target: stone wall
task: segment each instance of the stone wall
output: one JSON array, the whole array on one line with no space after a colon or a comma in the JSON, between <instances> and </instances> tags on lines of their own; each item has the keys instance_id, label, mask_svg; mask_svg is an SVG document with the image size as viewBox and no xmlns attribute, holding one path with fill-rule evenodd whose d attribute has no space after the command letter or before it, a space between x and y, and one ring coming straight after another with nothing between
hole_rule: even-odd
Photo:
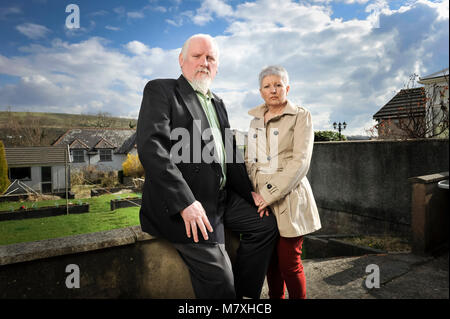
<instances>
[{"instance_id":1,"label":"stone wall","mask_svg":"<svg viewBox=\"0 0 450 319\"><path fill-rule=\"evenodd\" d=\"M412 249L415 254L427 254L436 252L444 247L448 250L449 230L449 210L448 189L443 189L437 185L441 181L448 180L449 176L447 171L442 173L415 177L410 179L412 187L412 221L411 225L412 235Z\"/></svg>"},{"instance_id":2,"label":"stone wall","mask_svg":"<svg viewBox=\"0 0 450 319\"><path fill-rule=\"evenodd\" d=\"M120 229L10 245L0 246L0 299L41 299L114 298L189 299L195 298L191 283L188 269L175 249L167 241L155 238L141 231L140 226ZM361 247L342 242L336 239L324 237L305 236L304 247L311 258L316 258L370 254L378 254L384 252L366 247ZM226 249L232 262L234 263L240 237L226 230Z\"/></svg>"},{"instance_id":3,"label":"stone wall","mask_svg":"<svg viewBox=\"0 0 450 319\"><path fill-rule=\"evenodd\" d=\"M318 205L323 227L319 233L337 234L341 233L362 234L396 234L409 236L411 227L411 186L408 179L412 177L448 171L449 163L449 139L417 139L405 141L357 141L335 142L315 142L310 170L307 176L311 184L316 201Z\"/></svg>"},{"instance_id":4,"label":"stone wall","mask_svg":"<svg viewBox=\"0 0 450 319\"><path fill-rule=\"evenodd\" d=\"M188 270L175 249L164 240L154 238L142 232L138 226L107 231L10 245L0 247L0 299L59 298L159 298L194 298ZM73 265L79 269L79 288L69 288L75 283Z\"/></svg>"},{"instance_id":5,"label":"stone wall","mask_svg":"<svg viewBox=\"0 0 450 319\"><path fill-rule=\"evenodd\" d=\"M165 241L142 233L139 226L128 228L13 245L0 246L0 298L194 298L187 268L174 248ZM412 141L388 141L315 143L311 166L308 176L319 207L323 228L319 233L388 233L411 234L411 224L412 192L409 178L448 170L448 140L416 140ZM305 247L315 245L313 250L323 250L331 243L336 245L340 242L315 237L305 241ZM66 269L71 265L78 267L80 276L80 288L68 288L66 282L72 273ZM227 235L227 249L233 262L238 241Z\"/></svg>"}]
</instances>

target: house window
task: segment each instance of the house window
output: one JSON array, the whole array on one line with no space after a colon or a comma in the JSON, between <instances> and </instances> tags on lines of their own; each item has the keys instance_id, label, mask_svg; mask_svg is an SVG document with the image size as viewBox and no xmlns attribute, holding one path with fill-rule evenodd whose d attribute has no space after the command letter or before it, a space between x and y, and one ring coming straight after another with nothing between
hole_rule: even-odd
<instances>
[{"instance_id":1,"label":"house window","mask_svg":"<svg viewBox=\"0 0 450 319\"><path fill-rule=\"evenodd\" d=\"M22 180L31 180L31 167L16 167L14 168L9 168L9 179L12 180L17 180L15 179Z\"/></svg>"},{"instance_id":2,"label":"house window","mask_svg":"<svg viewBox=\"0 0 450 319\"><path fill-rule=\"evenodd\" d=\"M85 161L84 156L84 150L72 150L73 162L78 163L84 162Z\"/></svg>"},{"instance_id":3,"label":"house window","mask_svg":"<svg viewBox=\"0 0 450 319\"><path fill-rule=\"evenodd\" d=\"M112 161L112 150L110 149L102 149L100 150L99 151L100 157L100 161Z\"/></svg>"}]
</instances>

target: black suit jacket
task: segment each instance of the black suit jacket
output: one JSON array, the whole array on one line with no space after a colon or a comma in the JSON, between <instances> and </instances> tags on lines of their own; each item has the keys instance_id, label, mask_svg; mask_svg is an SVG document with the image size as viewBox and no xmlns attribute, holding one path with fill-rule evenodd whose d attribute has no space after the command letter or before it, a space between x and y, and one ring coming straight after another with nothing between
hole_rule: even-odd
<instances>
[{"instance_id":1,"label":"black suit jacket","mask_svg":"<svg viewBox=\"0 0 450 319\"><path fill-rule=\"evenodd\" d=\"M145 170L145 177L140 214L141 229L157 237L162 237L177 243L192 243L194 239L187 239L185 225L179 212L197 200L203 205L214 232L210 233L208 242L224 243L223 222L223 217L218 209L219 184L222 173L220 164L206 160L199 152L211 152L212 139L200 139L201 134L210 126L195 92L184 77L180 76L177 80L173 79L159 79L148 82L144 90L137 126L137 146L139 158ZM229 126L228 118L223 101L214 95L213 102L220 123L224 145L232 145L233 154L227 153L227 179L226 188L231 188L253 205L251 194L252 189L241 154L236 150L234 137L224 132ZM177 163L173 156L178 154L190 159ZM200 242L204 241L198 229ZM177 151L171 155L171 149ZM230 158L235 159L231 164Z\"/></svg>"}]
</instances>

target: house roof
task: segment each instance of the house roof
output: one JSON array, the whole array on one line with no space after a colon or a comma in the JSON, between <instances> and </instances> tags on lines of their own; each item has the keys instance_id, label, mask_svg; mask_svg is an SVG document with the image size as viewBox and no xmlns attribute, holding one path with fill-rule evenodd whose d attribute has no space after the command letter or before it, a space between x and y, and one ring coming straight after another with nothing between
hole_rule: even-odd
<instances>
[{"instance_id":1,"label":"house roof","mask_svg":"<svg viewBox=\"0 0 450 319\"><path fill-rule=\"evenodd\" d=\"M77 139L75 139L71 144L70 142L69 147L72 149L89 149L89 147L84 143Z\"/></svg>"},{"instance_id":2,"label":"house roof","mask_svg":"<svg viewBox=\"0 0 450 319\"><path fill-rule=\"evenodd\" d=\"M53 143L53 146L62 145L69 145L70 149L82 148L90 151L94 151L98 149L114 149L116 153L120 154L129 152L131 148L124 147L124 143L128 143L129 139L135 134L135 129L102 129L84 128L82 129L70 129L63 134L57 141Z\"/></svg>"},{"instance_id":3,"label":"house roof","mask_svg":"<svg viewBox=\"0 0 450 319\"><path fill-rule=\"evenodd\" d=\"M67 155L66 147L57 147L48 146L44 147L25 147L5 148L6 157L8 165L8 167L15 167L39 165L64 164L66 160L66 153Z\"/></svg>"},{"instance_id":4,"label":"house roof","mask_svg":"<svg viewBox=\"0 0 450 319\"><path fill-rule=\"evenodd\" d=\"M126 154L130 152L135 146L136 148L136 133L135 131L133 135L132 135L126 140L124 142L115 152L119 154Z\"/></svg>"},{"instance_id":5,"label":"house roof","mask_svg":"<svg viewBox=\"0 0 450 319\"><path fill-rule=\"evenodd\" d=\"M427 83L433 82L437 79L443 78L443 80L446 76L448 82L449 72L449 68L445 68L445 69L439 71L423 77L420 77L418 83L424 84Z\"/></svg>"},{"instance_id":6,"label":"house roof","mask_svg":"<svg viewBox=\"0 0 450 319\"><path fill-rule=\"evenodd\" d=\"M112 144L103 138L101 138L99 142L94 146L94 149L112 149L116 148L115 145Z\"/></svg>"},{"instance_id":7,"label":"house roof","mask_svg":"<svg viewBox=\"0 0 450 319\"><path fill-rule=\"evenodd\" d=\"M374 119L393 119L412 116L425 116L426 95L425 90L422 86L417 88L407 89L403 89L399 92L386 104L377 112L373 116Z\"/></svg>"}]
</instances>

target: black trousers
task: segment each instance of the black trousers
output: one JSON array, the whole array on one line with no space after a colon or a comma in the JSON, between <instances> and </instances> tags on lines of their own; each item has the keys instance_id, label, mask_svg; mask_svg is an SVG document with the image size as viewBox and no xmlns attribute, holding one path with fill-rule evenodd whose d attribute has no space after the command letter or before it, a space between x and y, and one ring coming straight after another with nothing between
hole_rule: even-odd
<instances>
[{"instance_id":1,"label":"black trousers","mask_svg":"<svg viewBox=\"0 0 450 319\"><path fill-rule=\"evenodd\" d=\"M220 195L219 208L225 210L222 226L240 235L240 243L234 264L231 265L229 257L222 244L173 244L189 268L192 284L197 298L202 299L220 298L225 299L248 297L259 299L275 243L279 235L275 217L271 215L260 218L256 208L232 191L222 191Z\"/></svg>"}]
</instances>

